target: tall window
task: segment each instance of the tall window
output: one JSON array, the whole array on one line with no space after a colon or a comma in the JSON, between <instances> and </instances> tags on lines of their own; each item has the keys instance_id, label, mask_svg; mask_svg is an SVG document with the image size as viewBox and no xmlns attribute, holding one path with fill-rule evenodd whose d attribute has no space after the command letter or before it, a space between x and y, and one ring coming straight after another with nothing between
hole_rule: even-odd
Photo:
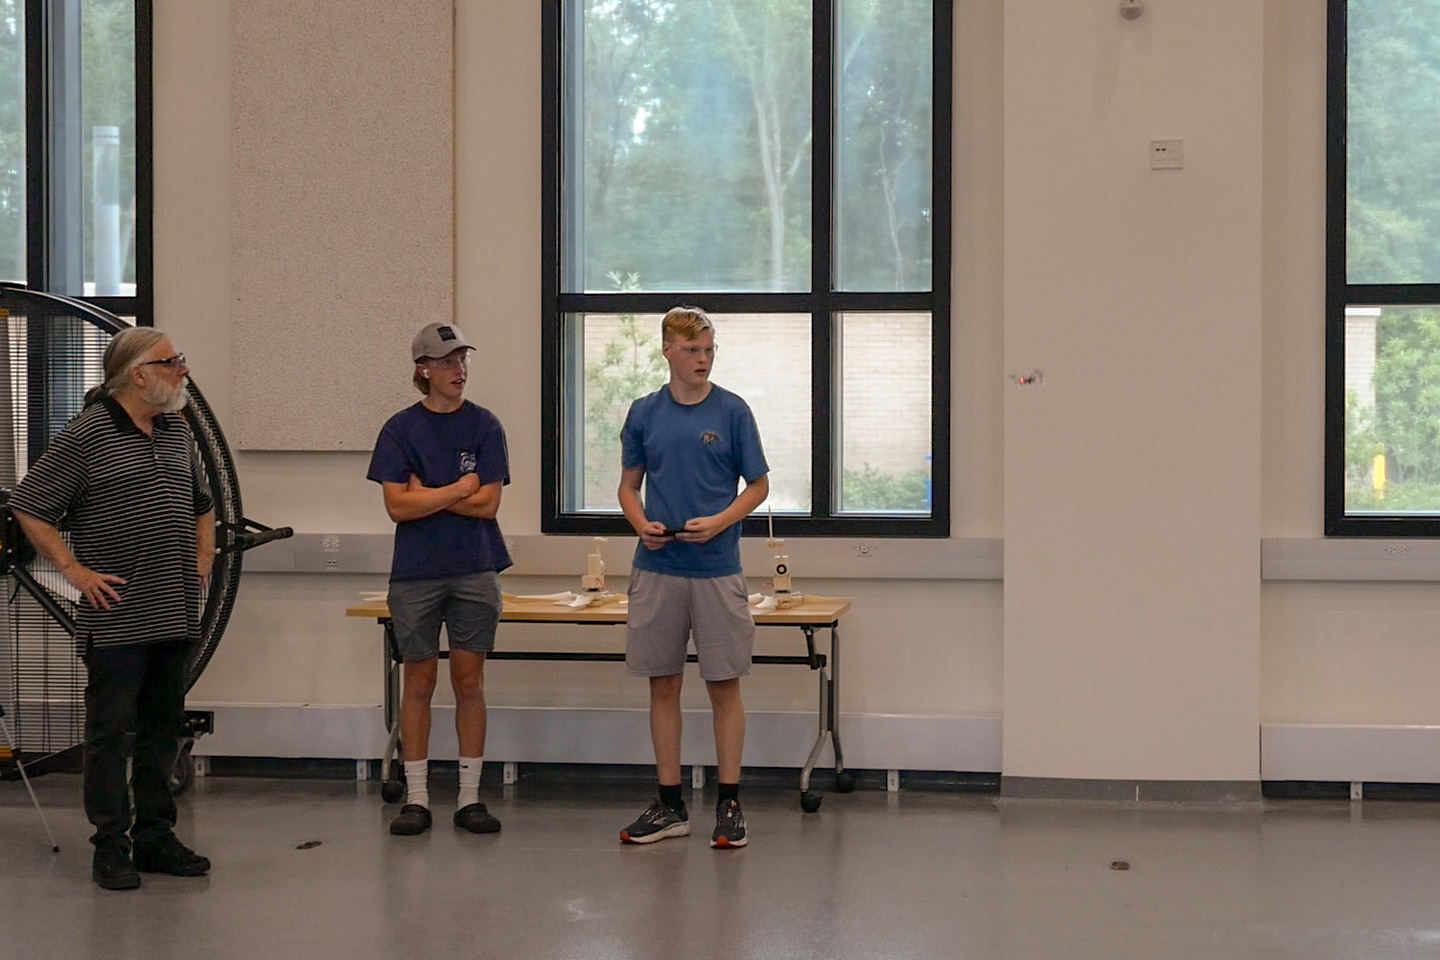
<instances>
[{"instance_id":1,"label":"tall window","mask_svg":"<svg viewBox=\"0 0 1440 960\"><path fill-rule=\"evenodd\" d=\"M119 314L151 323L151 200L150 0L0 0L0 280L23 282L33 288L83 298Z\"/></svg>"},{"instance_id":2,"label":"tall window","mask_svg":"<svg viewBox=\"0 0 1440 960\"><path fill-rule=\"evenodd\" d=\"M1330 0L1327 303L1326 531L1333 535L1440 535L1440 109L1440 5L1428 0Z\"/></svg>"},{"instance_id":3,"label":"tall window","mask_svg":"<svg viewBox=\"0 0 1440 960\"><path fill-rule=\"evenodd\" d=\"M744 397L756 415L771 471L769 504L778 533L945 536L949 533L950 3L936 0L546 0L544 403L544 529L548 532L626 531L615 496L620 474L619 429L631 400L664 386L668 372L660 351L660 319L670 306L695 303L710 312L718 331L713 380Z\"/></svg>"}]
</instances>

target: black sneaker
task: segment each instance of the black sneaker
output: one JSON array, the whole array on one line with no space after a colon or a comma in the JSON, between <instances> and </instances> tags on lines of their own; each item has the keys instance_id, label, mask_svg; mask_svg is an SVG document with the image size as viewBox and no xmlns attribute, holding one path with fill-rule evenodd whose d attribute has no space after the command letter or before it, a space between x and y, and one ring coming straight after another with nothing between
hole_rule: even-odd
<instances>
[{"instance_id":1,"label":"black sneaker","mask_svg":"<svg viewBox=\"0 0 1440 960\"><path fill-rule=\"evenodd\" d=\"M401 835L408 836L420 834L431 828L432 822L432 816L430 811L427 807L417 804L405 804L402 808L400 813L390 824L389 830L392 835Z\"/></svg>"},{"instance_id":2,"label":"black sneaker","mask_svg":"<svg viewBox=\"0 0 1440 960\"><path fill-rule=\"evenodd\" d=\"M456 811L453 819L456 826L478 834L500 832L501 825L497 818L489 813L484 803L478 802L464 806Z\"/></svg>"},{"instance_id":3,"label":"black sneaker","mask_svg":"<svg viewBox=\"0 0 1440 960\"><path fill-rule=\"evenodd\" d=\"M128 852L111 847L96 848L93 859L92 877L95 883L104 889L111 890L129 890L141 887L141 879Z\"/></svg>"},{"instance_id":4,"label":"black sneaker","mask_svg":"<svg viewBox=\"0 0 1440 960\"><path fill-rule=\"evenodd\" d=\"M744 817L739 803L735 799L717 803L715 828L710 845L715 848L742 847L747 844L746 827Z\"/></svg>"},{"instance_id":5,"label":"black sneaker","mask_svg":"<svg viewBox=\"0 0 1440 960\"><path fill-rule=\"evenodd\" d=\"M182 844L172 833L159 841L135 846L134 853L134 865L140 871L184 877L197 877L206 874L211 868L210 861Z\"/></svg>"},{"instance_id":6,"label":"black sneaker","mask_svg":"<svg viewBox=\"0 0 1440 960\"><path fill-rule=\"evenodd\" d=\"M640 817L620 832L620 840L624 843L642 844L655 842L670 837L688 836L690 832L687 812L683 805L677 809L672 809L656 798Z\"/></svg>"}]
</instances>

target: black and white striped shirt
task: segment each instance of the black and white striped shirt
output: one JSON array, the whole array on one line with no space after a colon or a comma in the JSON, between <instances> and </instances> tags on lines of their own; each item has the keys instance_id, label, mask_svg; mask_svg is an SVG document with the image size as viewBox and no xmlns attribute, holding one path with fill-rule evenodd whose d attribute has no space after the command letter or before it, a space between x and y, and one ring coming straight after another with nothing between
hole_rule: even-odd
<instances>
[{"instance_id":1,"label":"black and white striped shirt","mask_svg":"<svg viewBox=\"0 0 1440 960\"><path fill-rule=\"evenodd\" d=\"M152 436L145 435L116 401L108 398L90 405L63 428L17 486L8 505L69 532L74 555L80 563L100 573L121 576L127 583L114 586L123 600L108 611L93 608L82 598L78 605L79 640L111 645L199 638L200 587L197 569L196 519L213 506L190 430L178 413L156 416Z\"/></svg>"}]
</instances>

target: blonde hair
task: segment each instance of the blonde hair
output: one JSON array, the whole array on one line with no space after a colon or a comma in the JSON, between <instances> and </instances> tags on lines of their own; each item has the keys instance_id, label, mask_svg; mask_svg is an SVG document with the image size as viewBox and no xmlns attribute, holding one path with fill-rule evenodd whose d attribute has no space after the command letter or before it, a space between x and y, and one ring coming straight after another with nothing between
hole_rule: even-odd
<instances>
[{"instance_id":1,"label":"blonde hair","mask_svg":"<svg viewBox=\"0 0 1440 960\"><path fill-rule=\"evenodd\" d=\"M114 394L129 385L129 373L139 362L139 358L167 336L153 327L130 327L113 336L103 354L105 382L86 392L83 405L89 405Z\"/></svg>"},{"instance_id":2,"label":"blonde hair","mask_svg":"<svg viewBox=\"0 0 1440 960\"><path fill-rule=\"evenodd\" d=\"M708 315L703 309L693 306L678 306L669 310L662 321L662 340L667 342L676 339L695 339L707 331L714 332L714 326Z\"/></svg>"}]
</instances>

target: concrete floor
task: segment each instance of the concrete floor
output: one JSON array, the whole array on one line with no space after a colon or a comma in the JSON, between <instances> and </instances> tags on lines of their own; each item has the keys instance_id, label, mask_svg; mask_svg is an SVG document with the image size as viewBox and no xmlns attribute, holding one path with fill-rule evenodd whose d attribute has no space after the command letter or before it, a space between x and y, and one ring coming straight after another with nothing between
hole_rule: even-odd
<instances>
[{"instance_id":1,"label":"concrete floor","mask_svg":"<svg viewBox=\"0 0 1440 960\"><path fill-rule=\"evenodd\" d=\"M1003 801L991 796L868 792L827 796L820 814L803 815L794 790L746 789L751 847L727 852L708 848L713 794L691 805L696 834L646 847L620 846L616 834L647 802L643 784L531 785L483 791L505 828L499 836L462 835L451 826L453 786L432 784L436 829L420 838L391 838L384 827L397 808L381 806L377 783L209 778L182 800L180 836L216 862L210 878L146 877L141 891L110 893L93 886L77 776L50 775L35 782L63 851L54 855L20 783L0 782L0 958L198 958L507 958L686 958L914 958L1048 960L1059 958L1306 958L1435 958L1440 949L1440 804L1411 802L1276 801L1236 808Z\"/></svg>"}]
</instances>

